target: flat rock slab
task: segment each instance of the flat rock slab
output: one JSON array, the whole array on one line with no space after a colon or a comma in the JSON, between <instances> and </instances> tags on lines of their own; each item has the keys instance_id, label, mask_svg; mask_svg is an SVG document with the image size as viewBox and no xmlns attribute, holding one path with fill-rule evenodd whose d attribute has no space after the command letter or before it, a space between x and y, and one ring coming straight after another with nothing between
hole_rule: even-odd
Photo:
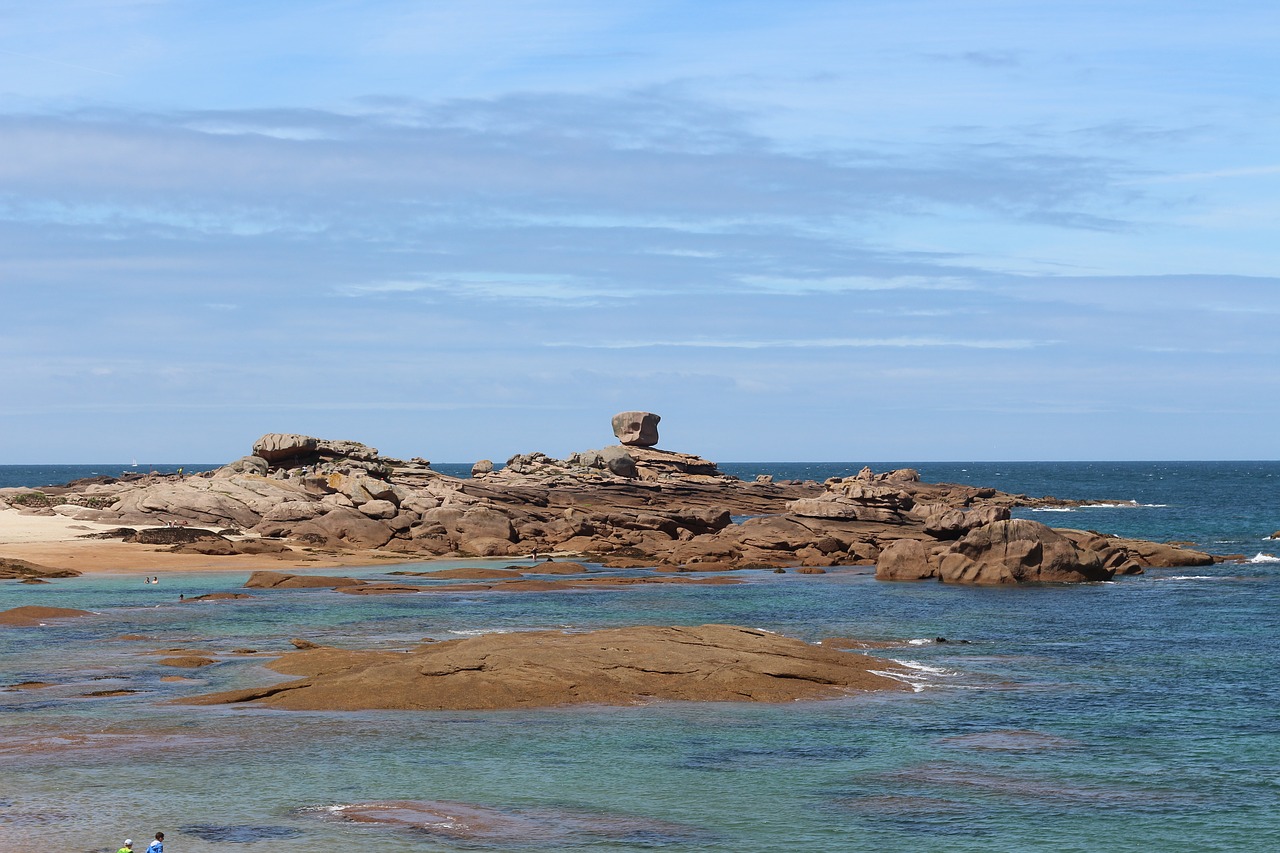
<instances>
[{"instance_id":1,"label":"flat rock slab","mask_svg":"<svg viewBox=\"0 0 1280 853\"><path fill-rule=\"evenodd\" d=\"M450 801L383 801L334 806L307 812L350 822L406 830L453 841L525 846L531 843L569 847L607 842L643 841L646 847L696 842L702 833L692 827L643 817L559 808L504 808Z\"/></svg>"},{"instance_id":2,"label":"flat rock slab","mask_svg":"<svg viewBox=\"0 0 1280 853\"><path fill-rule=\"evenodd\" d=\"M93 615L91 612L75 609L29 605L10 609L0 613L0 625L23 627L34 627L44 624L49 620L70 618Z\"/></svg>"},{"instance_id":3,"label":"flat rock slab","mask_svg":"<svg viewBox=\"0 0 1280 853\"><path fill-rule=\"evenodd\" d=\"M576 704L629 705L653 700L778 702L835 697L858 691L910 689L905 683L886 674L898 668L889 661L810 644L764 631L725 625L705 625L697 627L633 627L572 634L555 631L496 634L419 646L407 653L320 648L285 654L269 667L301 679L280 685L216 693L185 700L195 705L249 703L290 710L468 710L543 707Z\"/></svg>"}]
</instances>

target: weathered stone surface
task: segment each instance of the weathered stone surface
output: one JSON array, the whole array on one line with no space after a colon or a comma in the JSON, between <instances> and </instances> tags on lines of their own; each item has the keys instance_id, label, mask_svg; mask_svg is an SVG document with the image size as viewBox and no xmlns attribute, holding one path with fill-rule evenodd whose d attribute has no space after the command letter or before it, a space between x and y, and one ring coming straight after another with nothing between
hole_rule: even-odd
<instances>
[{"instance_id":1,"label":"weathered stone surface","mask_svg":"<svg viewBox=\"0 0 1280 853\"><path fill-rule=\"evenodd\" d=\"M202 528L180 527L164 527L138 530L136 534L125 540L150 545L176 545L180 544L224 539L214 531Z\"/></svg>"},{"instance_id":2,"label":"weathered stone surface","mask_svg":"<svg viewBox=\"0 0 1280 853\"><path fill-rule=\"evenodd\" d=\"M44 624L50 620L71 618L94 615L88 611L74 609L32 605L25 605L0 612L0 625L20 627L34 627Z\"/></svg>"},{"instance_id":3,"label":"weathered stone surface","mask_svg":"<svg viewBox=\"0 0 1280 853\"><path fill-rule=\"evenodd\" d=\"M81 575L80 571L72 569L54 568L47 567L23 560L0 557L0 579L38 579L75 577Z\"/></svg>"},{"instance_id":4,"label":"weathered stone surface","mask_svg":"<svg viewBox=\"0 0 1280 853\"><path fill-rule=\"evenodd\" d=\"M394 503L384 500L370 500L358 506L358 510L363 514L371 518L385 520L393 519L398 514L398 508Z\"/></svg>"},{"instance_id":5,"label":"weathered stone surface","mask_svg":"<svg viewBox=\"0 0 1280 853\"><path fill-rule=\"evenodd\" d=\"M1078 549L1068 538L1040 523L1023 518L997 522L974 529L955 543L942 556L937 574L942 581L953 583L998 584L1030 582L1079 582L1109 580L1113 575L1096 552Z\"/></svg>"},{"instance_id":6,"label":"weathered stone surface","mask_svg":"<svg viewBox=\"0 0 1280 853\"><path fill-rule=\"evenodd\" d=\"M200 668L217 663L214 659L202 656L194 655L184 655L164 658L156 662L160 665L178 668Z\"/></svg>"},{"instance_id":7,"label":"weathered stone surface","mask_svg":"<svg viewBox=\"0 0 1280 853\"><path fill-rule=\"evenodd\" d=\"M613 415L611 426L614 434L624 446L652 447L658 444L659 439L657 426L661 419L659 415L649 412L629 411Z\"/></svg>"},{"instance_id":8,"label":"weathered stone surface","mask_svg":"<svg viewBox=\"0 0 1280 853\"><path fill-rule=\"evenodd\" d=\"M365 584L364 580L346 577L312 576L300 575L269 571L255 571L245 583L244 588L270 589L275 588L337 588Z\"/></svg>"},{"instance_id":9,"label":"weathered stone surface","mask_svg":"<svg viewBox=\"0 0 1280 853\"><path fill-rule=\"evenodd\" d=\"M491 507L480 506L469 509L457 516L452 527L461 539L490 538L503 540L509 542L514 540L515 532L509 516Z\"/></svg>"},{"instance_id":10,"label":"weathered stone surface","mask_svg":"<svg viewBox=\"0 0 1280 853\"><path fill-rule=\"evenodd\" d=\"M270 433L263 436L254 443L252 454L270 463L272 463L316 452L320 440L314 437L295 434Z\"/></svg>"},{"instance_id":11,"label":"weathered stone surface","mask_svg":"<svg viewBox=\"0 0 1280 853\"><path fill-rule=\"evenodd\" d=\"M617 476L632 479L637 476L637 469L635 459L624 447L616 446L610 446L599 451L601 463L609 472Z\"/></svg>"},{"instance_id":12,"label":"weathered stone surface","mask_svg":"<svg viewBox=\"0 0 1280 853\"><path fill-rule=\"evenodd\" d=\"M350 547L361 548L378 548L386 544L392 538L393 532L389 526L377 520L371 518L354 509L335 507L324 514L313 519L299 524L294 529L294 535L303 536L309 533L316 535L326 541L345 544Z\"/></svg>"},{"instance_id":13,"label":"weathered stone surface","mask_svg":"<svg viewBox=\"0 0 1280 853\"><path fill-rule=\"evenodd\" d=\"M961 537L970 530L992 523L1009 519L1010 513L1007 507L987 506L970 509L961 509L942 504L918 504L912 508L911 515L923 522L925 532L938 539L952 540Z\"/></svg>"},{"instance_id":14,"label":"weathered stone surface","mask_svg":"<svg viewBox=\"0 0 1280 853\"><path fill-rule=\"evenodd\" d=\"M215 475L226 476L233 474L250 474L260 476L266 476L269 471L269 462L260 456L250 455L241 458L229 464L218 470Z\"/></svg>"},{"instance_id":15,"label":"weathered stone surface","mask_svg":"<svg viewBox=\"0 0 1280 853\"><path fill-rule=\"evenodd\" d=\"M877 561L875 577L879 580L894 581L912 581L938 577L938 565L929 546L919 540L909 539L901 539L890 544L880 555Z\"/></svg>"},{"instance_id":16,"label":"weathered stone surface","mask_svg":"<svg viewBox=\"0 0 1280 853\"><path fill-rule=\"evenodd\" d=\"M569 634L553 631L501 634L424 645L408 653L352 651L325 648L288 654L270 665L275 671L303 678L284 684L196 697L194 704L253 703L294 710L443 709L460 710L541 707L569 704L630 704L658 699L701 701L787 701L837 696L853 690L905 690L903 682L874 672L895 669L891 662L816 646L763 631L725 625L706 625L695 628L638 627Z\"/></svg>"},{"instance_id":17,"label":"weathered stone surface","mask_svg":"<svg viewBox=\"0 0 1280 853\"><path fill-rule=\"evenodd\" d=\"M472 478L483 476L494 472L494 463L490 460L486 459L482 459L473 464L471 471Z\"/></svg>"},{"instance_id":18,"label":"weathered stone surface","mask_svg":"<svg viewBox=\"0 0 1280 853\"><path fill-rule=\"evenodd\" d=\"M285 521L290 522L310 520L321 514L327 507L319 501L311 500L285 500L280 503L268 508L263 515L263 520L270 521Z\"/></svg>"}]
</instances>

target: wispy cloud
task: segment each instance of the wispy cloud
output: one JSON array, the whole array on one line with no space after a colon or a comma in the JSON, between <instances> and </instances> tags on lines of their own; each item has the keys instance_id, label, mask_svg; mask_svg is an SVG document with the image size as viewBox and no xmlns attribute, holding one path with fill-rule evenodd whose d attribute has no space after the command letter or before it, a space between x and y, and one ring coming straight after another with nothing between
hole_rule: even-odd
<instances>
[{"instance_id":1,"label":"wispy cloud","mask_svg":"<svg viewBox=\"0 0 1280 853\"><path fill-rule=\"evenodd\" d=\"M948 348L1017 350L1054 345L1056 341L1037 341L1021 339L977 339L924 337L870 338L836 338L817 337L789 339L694 339L678 340L656 339L629 339L610 341L548 341L543 346L617 350L624 349L670 348L705 349L742 349L746 350L787 349L895 348L902 349L929 348Z\"/></svg>"}]
</instances>

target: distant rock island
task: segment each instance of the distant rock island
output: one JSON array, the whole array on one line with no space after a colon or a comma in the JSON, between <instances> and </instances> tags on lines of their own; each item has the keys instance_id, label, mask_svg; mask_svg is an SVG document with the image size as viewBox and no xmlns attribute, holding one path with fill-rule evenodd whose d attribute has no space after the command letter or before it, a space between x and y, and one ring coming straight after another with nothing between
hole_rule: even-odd
<instances>
[{"instance_id":1,"label":"distant rock island","mask_svg":"<svg viewBox=\"0 0 1280 853\"><path fill-rule=\"evenodd\" d=\"M978 584L1097 581L1151 567L1205 565L1212 556L1174 546L1047 526L1010 516L1011 508L1069 506L1086 502L1003 493L992 488L922 482L915 470L871 471L825 481L739 481L700 456L658 448L658 414L621 412L610 420L617 443L557 460L539 452L514 455L501 467L482 459L465 479L443 475L422 458L395 460L360 442L283 433L266 434L253 443L250 454L212 472L82 480L53 489L0 489L0 498L18 510L118 526L103 535L189 553L297 556L302 551L389 558L558 556L616 567L654 568L672 573L751 568L819 572L833 566L874 565L879 579Z\"/></svg>"}]
</instances>

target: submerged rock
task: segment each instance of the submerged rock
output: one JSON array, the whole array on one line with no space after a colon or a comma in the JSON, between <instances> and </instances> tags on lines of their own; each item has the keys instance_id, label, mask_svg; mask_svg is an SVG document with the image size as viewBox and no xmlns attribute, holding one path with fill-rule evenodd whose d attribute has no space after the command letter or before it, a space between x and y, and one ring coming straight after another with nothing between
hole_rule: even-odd
<instances>
[{"instance_id":1,"label":"submerged rock","mask_svg":"<svg viewBox=\"0 0 1280 853\"><path fill-rule=\"evenodd\" d=\"M524 847L534 842L544 849L564 849L610 842L633 842L648 846L667 846L695 842L702 833L694 828L655 819L591 811L544 807L501 808L477 804L448 801L381 801L306 809L301 812L326 818L410 830L450 841Z\"/></svg>"},{"instance_id":2,"label":"submerged rock","mask_svg":"<svg viewBox=\"0 0 1280 853\"><path fill-rule=\"evenodd\" d=\"M33 605L26 605L0 612L0 625L23 627L35 627L45 624L48 620L73 618L92 615L89 611L67 608L63 608Z\"/></svg>"}]
</instances>

